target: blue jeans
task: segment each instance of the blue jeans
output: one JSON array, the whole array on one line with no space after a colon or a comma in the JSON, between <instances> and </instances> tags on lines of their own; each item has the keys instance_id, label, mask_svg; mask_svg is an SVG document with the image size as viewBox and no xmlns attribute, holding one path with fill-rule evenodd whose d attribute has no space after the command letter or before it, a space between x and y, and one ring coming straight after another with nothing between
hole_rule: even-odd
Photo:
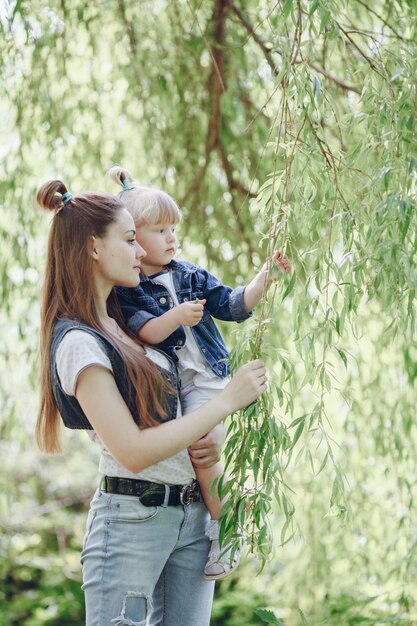
<instances>
[{"instance_id":1,"label":"blue jeans","mask_svg":"<svg viewBox=\"0 0 417 626\"><path fill-rule=\"evenodd\" d=\"M86 626L209 626L215 583L203 580L203 572L209 549L209 542L205 534L207 519L207 509L203 503L198 502L183 506L145 507L136 497L104 493L98 490L92 500L87 520L87 530L81 557L86 607Z\"/></svg>"}]
</instances>

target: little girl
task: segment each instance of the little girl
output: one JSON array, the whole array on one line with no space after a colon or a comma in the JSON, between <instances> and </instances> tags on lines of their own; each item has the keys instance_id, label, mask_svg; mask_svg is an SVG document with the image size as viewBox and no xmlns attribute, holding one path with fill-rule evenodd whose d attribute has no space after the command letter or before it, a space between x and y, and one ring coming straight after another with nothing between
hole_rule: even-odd
<instances>
[{"instance_id":1,"label":"little girl","mask_svg":"<svg viewBox=\"0 0 417 626\"><path fill-rule=\"evenodd\" d=\"M276 272L269 274L270 262L265 263L261 270L248 285L233 289L221 284L218 279L203 268L187 262L174 260L178 245L176 226L181 218L180 210L174 200L165 192L139 185L125 168L114 166L109 173L110 177L124 188L119 195L134 219L136 230L136 240L146 253L141 265L142 274L140 284L134 288L118 287L118 296L126 323L144 343L157 346L166 352L177 362L181 383L181 401L183 414L189 413L217 395L228 383L228 353L222 337L212 318L228 321L242 322L249 317L267 289L278 277ZM231 546L220 549L218 538L218 520L221 512L222 504L217 494L212 492L213 481L224 474L220 462L208 467L194 467L204 500L211 516L207 533L212 545L204 572L207 580L226 578L237 566L240 558L237 551L231 559ZM288 258L280 252L275 252L272 261L287 274L291 268Z\"/></svg>"}]
</instances>

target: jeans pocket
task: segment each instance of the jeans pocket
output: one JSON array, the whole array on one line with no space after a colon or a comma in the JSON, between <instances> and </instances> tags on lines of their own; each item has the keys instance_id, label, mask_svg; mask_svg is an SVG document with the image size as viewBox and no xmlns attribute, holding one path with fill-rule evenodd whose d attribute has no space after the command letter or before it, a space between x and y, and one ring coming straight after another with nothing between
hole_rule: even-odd
<instances>
[{"instance_id":1,"label":"jeans pocket","mask_svg":"<svg viewBox=\"0 0 417 626\"><path fill-rule=\"evenodd\" d=\"M155 506L146 506L141 503L138 497L119 495L112 495L109 503L108 514L109 521L114 522L126 523L135 522L145 522L156 517L160 511L161 507Z\"/></svg>"}]
</instances>

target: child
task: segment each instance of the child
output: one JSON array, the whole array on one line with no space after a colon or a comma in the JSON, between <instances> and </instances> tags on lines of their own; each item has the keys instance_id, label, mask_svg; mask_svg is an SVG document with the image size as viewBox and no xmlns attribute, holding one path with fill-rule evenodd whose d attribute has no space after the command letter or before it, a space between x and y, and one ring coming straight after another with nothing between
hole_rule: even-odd
<instances>
[{"instance_id":1,"label":"child","mask_svg":"<svg viewBox=\"0 0 417 626\"><path fill-rule=\"evenodd\" d=\"M178 245L176 226L181 218L180 210L173 199L164 191L140 186L124 168L114 166L109 173L112 179L123 187L121 199L135 221L137 242L147 252L141 264L143 273L139 286L132 289L118 287L118 296L126 323L143 342L157 346L168 354L177 362L181 383L181 404L184 415L189 413L215 396L228 383L228 350L211 316L226 321L241 322L248 318L272 282L277 280L277 273L270 275L268 261L248 285L233 289L221 284L218 279L201 267L182 261L174 261ZM211 544L208 561L204 570L205 578L209 580L225 578L237 567L240 557L237 551L231 563L231 547L220 549L218 541L218 522L222 505L218 495L212 493L211 488L214 480L224 474L220 462L208 468L195 467L196 476L206 505L212 517L207 531ZM279 252L275 252L272 261L287 274L291 268L288 259Z\"/></svg>"}]
</instances>

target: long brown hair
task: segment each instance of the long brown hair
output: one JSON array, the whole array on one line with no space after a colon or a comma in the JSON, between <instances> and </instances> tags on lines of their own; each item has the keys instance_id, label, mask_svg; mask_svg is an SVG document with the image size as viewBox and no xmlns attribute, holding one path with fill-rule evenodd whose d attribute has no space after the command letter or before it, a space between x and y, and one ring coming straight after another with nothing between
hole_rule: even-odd
<instances>
[{"instance_id":1,"label":"long brown hair","mask_svg":"<svg viewBox=\"0 0 417 626\"><path fill-rule=\"evenodd\" d=\"M61 180L53 180L44 184L38 191L37 200L41 207L55 212L49 235L41 311L40 354L41 361L40 374L41 401L36 426L36 440L42 450L49 453L60 452L59 428L60 424L59 413L51 385L50 354L53 327L57 320L63 317L75 318L97 330L108 338L121 353L130 379L136 391L136 406L143 428L157 424L152 415L152 408L165 418L165 412L158 398L165 392L174 392L164 381L158 369L139 349L128 345L106 331L100 323L94 295L93 260L88 251L88 243L92 235L101 237L105 235L110 225L115 222L124 206L120 199L110 194L89 192L72 197ZM137 337L126 327L113 289L107 301L108 312L132 339L139 344Z\"/></svg>"}]
</instances>

